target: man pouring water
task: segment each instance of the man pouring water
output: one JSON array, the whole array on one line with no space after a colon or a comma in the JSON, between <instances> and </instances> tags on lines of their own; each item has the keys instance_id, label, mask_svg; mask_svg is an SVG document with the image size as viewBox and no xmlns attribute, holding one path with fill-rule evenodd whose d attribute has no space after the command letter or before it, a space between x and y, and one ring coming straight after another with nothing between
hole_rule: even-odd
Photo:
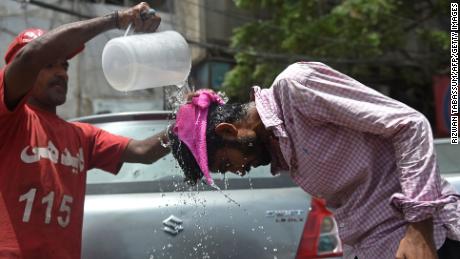
<instances>
[{"instance_id":1,"label":"man pouring water","mask_svg":"<svg viewBox=\"0 0 460 259\"><path fill-rule=\"evenodd\" d=\"M163 133L141 141L117 136L83 123L69 123L56 116L56 107L63 104L66 100L69 60L83 49L84 44L99 34L111 29L126 29L130 23L136 32L155 32L159 25L161 18L150 12L149 4L141 3L129 9L117 11L104 16L63 25L48 32L35 28L27 29L19 34L9 46L5 56L5 65L0 71L0 248L0 258L80 258L86 173L90 168L99 168L116 174L124 162L151 163L168 153L169 149L162 147L161 142L167 140Z\"/></svg>"}]
</instances>

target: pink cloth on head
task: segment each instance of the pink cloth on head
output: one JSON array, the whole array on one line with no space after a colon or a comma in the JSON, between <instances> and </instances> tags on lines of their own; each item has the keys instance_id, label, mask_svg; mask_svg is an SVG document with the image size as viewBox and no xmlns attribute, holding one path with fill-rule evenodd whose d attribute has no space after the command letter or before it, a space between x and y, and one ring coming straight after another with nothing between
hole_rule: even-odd
<instances>
[{"instance_id":1,"label":"pink cloth on head","mask_svg":"<svg viewBox=\"0 0 460 259\"><path fill-rule=\"evenodd\" d=\"M191 103L188 103L180 107L176 117L176 122L173 130L180 140L186 144L186 145L192 153L206 180L209 185L213 185L214 183L209 171L208 163L207 148L206 136L207 118L209 106L213 103L221 105L225 103L222 98L212 91L211 90L203 89L196 92L197 95L193 97Z\"/></svg>"}]
</instances>

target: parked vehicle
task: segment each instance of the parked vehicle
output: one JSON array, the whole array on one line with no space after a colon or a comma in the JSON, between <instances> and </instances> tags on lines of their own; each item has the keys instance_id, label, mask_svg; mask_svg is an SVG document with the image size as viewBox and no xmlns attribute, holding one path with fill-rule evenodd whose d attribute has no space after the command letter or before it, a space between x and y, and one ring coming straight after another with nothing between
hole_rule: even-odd
<instances>
[{"instance_id":1,"label":"parked vehicle","mask_svg":"<svg viewBox=\"0 0 460 259\"><path fill-rule=\"evenodd\" d=\"M440 168L441 175L451 183L459 193L460 191L460 145L456 144L450 144L450 139L435 139L435 145L437 156L438 163Z\"/></svg>"},{"instance_id":2,"label":"parked vehicle","mask_svg":"<svg viewBox=\"0 0 460 259\"><path fill-rule=\"evenodd\" d=\"M244 178L232 174L216 175L215 182L223 191L215 190L204 184L191 187L183 182L183 174L172 156L172 154L151 165L125 164L117 176L98 170L88 171L83 233L83 258L252 258L336 258L342 256L342 247L338 235L337 225L332 215L325 207L322 201L311 197L294 184L287 175L272 176L268 167L255 168ZM166 128L170 121L170 112L144 112L91 116L75 120L90 123L113 133L139 139L148 137Z\"/></svg>"}]
</instances>

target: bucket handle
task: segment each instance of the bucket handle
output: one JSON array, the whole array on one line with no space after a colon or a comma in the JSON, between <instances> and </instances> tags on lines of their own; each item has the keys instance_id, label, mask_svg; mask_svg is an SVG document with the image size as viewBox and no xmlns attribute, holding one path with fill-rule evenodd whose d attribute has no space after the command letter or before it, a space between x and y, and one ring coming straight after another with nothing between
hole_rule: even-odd
<instances>
[{"instance_id":1,"label":"bucket handle","mask_svg":"<svg viewBox=\"0 0 460 259\"><path fill-rule=\"evenodd\" d=\"M144 21L156 13L156 10L152 8L151 8L147 11L143 10L140 14L141 19ZM128 34L131 28L133 23L131 22L128 26L124 34L124 36L125 38Z\"/></svg>"}]
</instances>

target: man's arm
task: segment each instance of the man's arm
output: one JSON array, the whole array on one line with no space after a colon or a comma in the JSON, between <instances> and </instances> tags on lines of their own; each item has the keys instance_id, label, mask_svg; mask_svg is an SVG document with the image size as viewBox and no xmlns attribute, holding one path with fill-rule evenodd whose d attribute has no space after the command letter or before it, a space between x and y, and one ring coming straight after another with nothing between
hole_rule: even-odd
<instances>
[{"instance_id":1,"label":"man's arm","mask_svg":"<svg viewBox=\"0 0 460 259\"><path fill-rule=\"evenodd\" d=\"M168 145L169 141L166 131L163 131L151 137L144 140L131 140L121 158L121 162L141 163L148 164L152 163L163 157L169 153L170 149Z\"/></svg>"},{"instance_id":2,"label":"man's arm","mask_svg":"<svg viewBox=\"0 0 460 259\"><path fill-rule=\"evenodd\" d=\"M141 13L148 12L149 8L148 4L144 3L140 3L132 8L118 12L118 16L113 14L63 25L51 31L32 41L19 51L14 59L5 69L5 102L8 107L14 108L33 86L38 74L42 68L72 54L86 42L102 32L118 27L121 29L125 28L132 22L136 31L143 32L152 32L156 30L161 20L158 16L150 16L146 19L141 19Z\"/></svg>"}]
</instances>

